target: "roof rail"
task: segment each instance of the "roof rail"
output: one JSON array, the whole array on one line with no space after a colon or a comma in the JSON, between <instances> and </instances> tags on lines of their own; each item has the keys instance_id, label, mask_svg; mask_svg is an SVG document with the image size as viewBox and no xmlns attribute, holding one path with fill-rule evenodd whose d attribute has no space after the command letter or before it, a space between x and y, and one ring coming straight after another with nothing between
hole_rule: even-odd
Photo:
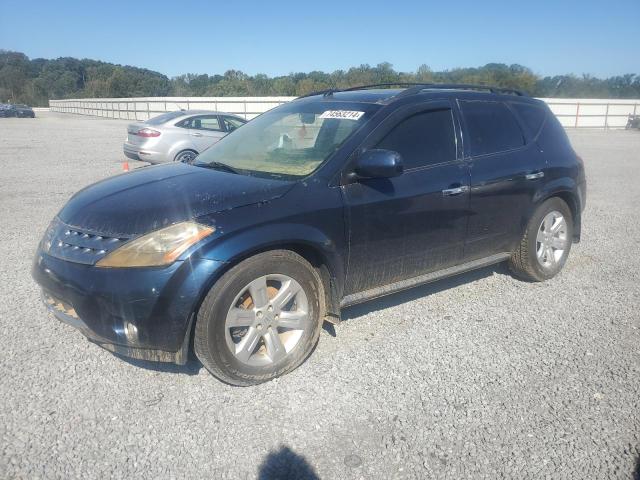
<instances>
[{"instance_id":1,"label":"roof rail","mask_svg":"<svg viewBox=\"0 0 640 480\"><path fill-rule=\"evenodd\" d=\"M495 94L511 94L519 96L527 96L525 93L517 89L500 87L478 84L472 84L445 83L441 84L429 84L417 85L402 92L397 96L403 96L418 93L423 90L428 89L448 89L471 90L475 90L488 91Z\"/></svg>"},{"instance_id":2,"label":"roof rail","mask_svg":"<svg viewBox=\"0 0 640 480\"><path fill-rule=\"evenodd\" d=\"M302 98L316 95L331 96L333 93L360 90L373 88L398 86L407 88L393 98L397 98L415 94L427 89L451 89L488 91L495 94L511 94L519 96L528 96L523 92L516 89L477 84L441 83L426 83L404 82L396 82L394 83L380 83L351 87L343 89L328 89L303 95L297 98Z\"/></svg>"},{"instance_id":3,"label":"roof rail","mask_svg":"<svg viewBox=\"0 0 640 480\"><path fill-rule=\"evenodd\" d=\"M327 96L331 95L335 92L342 91L338 89L326 89L324 90L314 91L309 93L298 96L296 99L306 98L307 97L319 95Z\"/></svg>"}]
</instances>

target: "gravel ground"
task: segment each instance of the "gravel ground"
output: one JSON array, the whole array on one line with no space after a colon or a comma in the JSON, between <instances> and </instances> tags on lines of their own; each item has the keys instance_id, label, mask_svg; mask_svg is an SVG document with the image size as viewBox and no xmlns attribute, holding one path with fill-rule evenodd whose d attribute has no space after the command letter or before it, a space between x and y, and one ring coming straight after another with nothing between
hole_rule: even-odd
<instances>
[{"instance_id":1,"label":"gravel ground","mask_svg":"<svg viewBox=\"0 0 640 480\"><path fill-rule=\"evenodd\" d=\"M513 279L503 266L489 268L348 309L334 337L324 331L315 353L300 369L278 380L253 388L230 388L209 375L196 361L182 367L123 360L86 341L82 335L46 314L29 271L36 245L47 224L72 193L90 183L121 171L121 146L127 122L41 113L34 119L0 119L0 343L4 346L0 361L0 478L9 478L389 478L634 478L640 452L640 263L636 243L640 237L640 132L571 131L572 143L585 160L590 188L581 244L575 245L563 274L544 284L528 284Z\"/></svg>"}]
</instances>

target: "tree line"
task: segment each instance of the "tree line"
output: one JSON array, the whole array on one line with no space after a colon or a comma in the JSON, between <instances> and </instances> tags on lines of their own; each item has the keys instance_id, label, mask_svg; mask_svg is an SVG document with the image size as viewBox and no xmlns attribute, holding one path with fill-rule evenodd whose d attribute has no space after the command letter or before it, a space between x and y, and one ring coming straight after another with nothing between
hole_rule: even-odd
<instances>
[{"instance_id":1,"label":"tree line","mask_svg":"<svg viewBox=\"0 0 640 480\"><path fill-rule=\"evenodd\" d=\"M48 99L81 98L107 98L151 96L296 96L330 88L345 88L366 84L407 82L484 84L518 89L537 97L590 98L640 98L640 75L629 74L602 79L587 75L563 75L542 77L535 74L528 68L517 64L509 65L494 63L475 68L458 68L437 72L422 64L415 72L396 72L389 62L372 66L365 64L345 70L337 70L331 73L316 71L271 77L264 74L249 75L237 70L230 70L221 75L186 74L171 78L150 70L87 59L79 59L67 57L49 60L40 58L30 59L22 53L0 50L0 102L24 103L34 106L48 106Z\"/></svg>"}]
</instances>

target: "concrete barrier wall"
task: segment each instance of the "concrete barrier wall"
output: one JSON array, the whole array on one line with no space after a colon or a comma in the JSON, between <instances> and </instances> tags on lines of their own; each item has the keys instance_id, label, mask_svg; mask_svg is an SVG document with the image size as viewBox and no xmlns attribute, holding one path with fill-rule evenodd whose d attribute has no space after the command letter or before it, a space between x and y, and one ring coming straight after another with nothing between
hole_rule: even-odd
<instances>
[{"instance_id":1,"label":"concrete barrier wall","mask_svg":"<svg viewBox=\"0 0 640 480\"><path fill-rule=\"evenodd\" d=\"M221 111L239 115L247 119L251 119L260 114L277 106L292 100L297 97L142 97L136 98L70 99L49 101L51 111L111 118L143 121L165 112L181 109L201 109ZM563 125L568 128L624 128L629 114L640 114L640 99L621 100L605 99L577 99L541 98L547 103Z\"/></svg>"},{"instance_id":2,"label":"concrete barrier wall","mask_svg":"<svg viewBox=\"0 0 640 480\"><path fill-rule=\"evenodd\" d=\"M138 98L116 98L49 100L50 111L132 120L146 120L168 111L198 109L219 111L236 114L248 120L275 107L292 100L297 97L142 97Z\"/></svg>"},{"instance_id":3,"label":"concrete barrier wall","mask_svg":"<svg viewBox=\"0 0 640 480\"><path fill-rule=\"evenodd\" d=\"M629 114L640 114L640 99L619 100L609 99L572 99L550 98L540 98L545 101L565 128L625 128Z\"/></svg>"}]
</instances>

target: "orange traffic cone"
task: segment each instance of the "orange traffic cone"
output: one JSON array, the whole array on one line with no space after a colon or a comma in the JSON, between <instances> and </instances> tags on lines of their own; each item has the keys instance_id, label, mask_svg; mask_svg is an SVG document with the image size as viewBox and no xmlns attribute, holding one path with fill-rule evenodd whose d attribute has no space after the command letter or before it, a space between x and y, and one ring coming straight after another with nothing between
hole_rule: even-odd
<instances>
[{"instance_id":1,"label":"orange traffic cone","mask_svg":"<svg viewBox=\"0 0 640 480\"><path fill-rule=\"evenodd\" d=\"M122 168L124 172L129 172L130 170L128 161L124 161L122 165Z\"/></svg>"}]
</instances>

